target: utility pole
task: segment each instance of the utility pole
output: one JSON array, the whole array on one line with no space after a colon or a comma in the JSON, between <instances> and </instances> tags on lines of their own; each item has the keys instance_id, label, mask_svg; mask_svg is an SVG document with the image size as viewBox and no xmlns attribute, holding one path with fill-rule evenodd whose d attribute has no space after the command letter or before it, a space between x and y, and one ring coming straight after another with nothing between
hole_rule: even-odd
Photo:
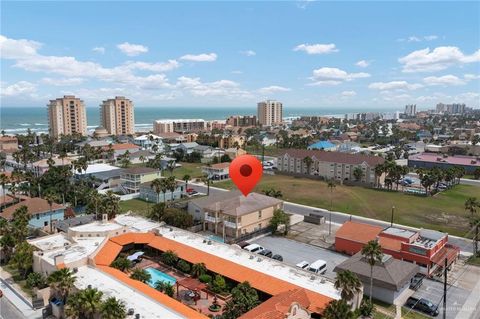
<instances>
[{"instance_id":1,"label":"utility pole","mask_svg":"<svg viewBox=\"0 0 480 319\"><path fill-rule=\"evenodd\" d=\"M265 146L262 141L262 170L264 165L264 160Z\"/></svg>"},{"instance_id":2,"label":"utility pole","mask_svg":"<svg viewBox=\"0 0 480 319\"><path fill-rule=\"evenodd\" d=\"M445 258L444 265L444 284L443 303L443 319L446 319L446 311L447 303L446 305L447 285L447 276L448 268L447 270L448 264L448 260L449 259Z\"/></svg>"},{"instance_id":3,"label":"utility pole","mask_svg":"<svg viewBox=\"0 0 480 319\"><path fill-rule=\"evenodd\" d=\"M395 206L392 206L391 213L391 227L393 227L394 214Z\"/></svg>"}]
</instances>

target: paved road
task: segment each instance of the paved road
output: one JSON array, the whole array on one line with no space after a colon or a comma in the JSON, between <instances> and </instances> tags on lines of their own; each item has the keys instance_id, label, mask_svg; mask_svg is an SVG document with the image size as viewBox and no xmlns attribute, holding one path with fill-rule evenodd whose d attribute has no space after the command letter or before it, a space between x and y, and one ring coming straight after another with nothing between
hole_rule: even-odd
<instances>
[{"instance_id":1,"label":"paved road","mask_svg":"<svg viewBox=\"0 0 480 319\"><path fill-rule=\"evenodd\" d=\"M349 258L329 250L307 244L284 238L266 236L253 241L251 243L256 243L267 249L271 250L274 254L278 254L282 255L284 263L294 266L301 261L306 261L311 263L319 259L323 260L327 262L327 271L324 275L331 279L335 279L335 274L333 270L337 265Z\"/></svg>"},{"instance_id":2,"label":"paved road","mask_svg":"<svg viewBox=\"0 0 480 319\"><path fill-rule=\"evenodd\" d=\"M0 288L3 292L3 296L0 300L0 318L5 319L14 319L21 318L36 319L42 317L42 311L38 310L34 311L12 290L2 281L0 279Z\"/></svg>"},{"instance_id":3,"label":"paved road","mask_svg":"<svg viewBox=\"0 0 480 319\"><path fill-rule=\"evenodd\" d=\"M339 212L332 212L331 215L332 223L340 224L340 225L349 220L353 220L363 222L374 225L378 225L384 227L390 226L389 222L380 221L354 215L350 215ZM327 223L330 217L330 213L328 210L314 207L301 205L285 201L284 206L285 211L301 215L307 215L315 211L319 211L325 215ZM449 236L449 243L458 246L464 252L472 253L473 249L473 245L471 240L459 237ZM207 187L200 184L189 184L198 192L207 193ZM210 187L210 193L213 194L226 191L226 190L213 187ZM394 226L402 227L403 228L417 230L415 228L403 225L395 224L394 222Z\"/></svg>"}]
</instances>

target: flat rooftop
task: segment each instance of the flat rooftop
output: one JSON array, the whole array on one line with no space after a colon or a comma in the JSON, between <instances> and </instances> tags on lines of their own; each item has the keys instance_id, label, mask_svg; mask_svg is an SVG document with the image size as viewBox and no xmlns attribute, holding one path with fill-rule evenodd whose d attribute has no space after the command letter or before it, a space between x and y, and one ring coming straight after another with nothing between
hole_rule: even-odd
<instances>
[{"instance_id":1,"label":"flat rooftop","mask_svg":"<svg viewBox=\"0 0 480 319\"><path fill-rule=\"evenodd\" d=\"M394 227L390 227L386 229L381 232L387 234L394 236L403 238L408 239L415 235L416 233L416 232L405 229L398 228Z\"/></svg>"},{"instance_id":2,"label":"flat rooftop","mask_svg":"<svg viewBox=\"0 0 480 319\"><path fill-rule=\"evenodd\" d=\"M154 122L161 124L167 124L179 122L189 123L192 122L204 122L204 120L202 119L160 119L162 120L157 120Z\"/></svg>"},{"instance_id":3,"label":"flat rooftop","mask_svg":"<svg viewBox=\"0 0 480 319\"><path fill-rule=\"evenodd\" d=\"M80 289L84 289L90 286L103 292L103 298L114 297L124 302L127 310L132 307L136 313L140 314L142 318L175 319L187 318L155 301L113 277L97 269L86 266L81 266L75 275L76 279L75 286Z\"/></svg>"},{"instance_id":4,"label":"flat rooftop","mask_svg":"<svg viewBox=\"0 0 480 319\"><path fill-rule=\"evenodd\" d=\"M117 215L115 219L114 218L115 223L120 224L118 225L129 227L130 231L137 232L147 232L155 228L159 227L160 223L153 222L143 218L137 216L125 214L120 214L122 215Z\"/></svg>"},{"instance_id":5,"label":"flat rooftop","mask_svg":"<svg viewBox=\"0 0 480 319\"><path fill-rule=\"evenodd\" d=\"M103 163L99 163L97 164L89 164L87 170L80 173L76 172L77 175L93 174L98 173L115 170L121 169L118 167L114 166Z\"/></svg>"},{"instance_id":6,"label":"flat rooftop","mask_svg":"<svg viewBox=\"0 0 480 319\"><path fill-rule=\"evenodd\" d=\"M472 156L463 156L459 155L455 156L449 156L445 157L441 155L434 153L420 153L422 154L417 154L409 156L409 160L418 161L428 162L433 163L443 163L447 164L458 165L471 166L480 167L480 160L477 160L477 158Z\"/></svg>"},{"instance_id":7,"label":"flat rooftop","mask_svg":"<svg viewBox=\"0 0 480 319\"><path fill-rule=\"evenodd\" d=\"M108 231L119 230L123 227L121 225L114 223L111 222L105 223L97 221L97 222L71 227L70 230L77 232L86 232L84 233L93 232L102 232Z\"/></svg>"},{"instance_id":8,"label":"flat rooftop","mask_svg":"<svg viewBox=\"0 0 480 319\"><path fill-rule=\"evenodd\" d=\"M251 269L282 280L325 296L335 299L340 299L339 291L335 289L333 282L322 276L313 274L309 272L290 266L278 261L251 253L234 246L214 241L209 241L206 237L193 233L170 227L159 227L159 233L166 238L216 256Z\"/></svg>"}]
</instances>

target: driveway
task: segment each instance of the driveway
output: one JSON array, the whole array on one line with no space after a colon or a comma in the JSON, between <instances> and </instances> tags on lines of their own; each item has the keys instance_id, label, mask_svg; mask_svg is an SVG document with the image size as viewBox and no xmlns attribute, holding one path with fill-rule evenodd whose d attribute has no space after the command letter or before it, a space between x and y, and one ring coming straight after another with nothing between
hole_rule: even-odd
<instances>
[{"instance_id":1,"label":"driveway","mask_svg":"<svg viewBox=\"0 0 480 319\"><path fill-rule=\"evenodd\" d=\"M292 266L304 260L311 263L319 259L321 259L327 262L327 271L325 276L332 279L335 279L335 274L333 271L334 267L349 258L348 257L329 250L314 246L281 237L266 236L252 241L252 243L256 243L273 252L273 254L278 254L282 255L284 262Z\"/></svg>"}]
</instances>

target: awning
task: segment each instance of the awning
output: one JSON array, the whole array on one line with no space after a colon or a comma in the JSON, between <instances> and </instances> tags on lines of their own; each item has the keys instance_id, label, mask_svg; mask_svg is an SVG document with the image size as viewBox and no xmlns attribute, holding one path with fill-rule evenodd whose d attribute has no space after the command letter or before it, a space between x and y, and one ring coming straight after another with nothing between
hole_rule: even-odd
<instances>
[{"instance_id":1,"label":"awning","mask_svg":"<svg viewBox=\"0 0 480 319\"><path fill-rule=\"evenodd\" d=\"M137 259L145 253L143 252L139 251L141 252L137 252L127 257L128 260L133 261Z\"/></svg>"}]
</instances>

